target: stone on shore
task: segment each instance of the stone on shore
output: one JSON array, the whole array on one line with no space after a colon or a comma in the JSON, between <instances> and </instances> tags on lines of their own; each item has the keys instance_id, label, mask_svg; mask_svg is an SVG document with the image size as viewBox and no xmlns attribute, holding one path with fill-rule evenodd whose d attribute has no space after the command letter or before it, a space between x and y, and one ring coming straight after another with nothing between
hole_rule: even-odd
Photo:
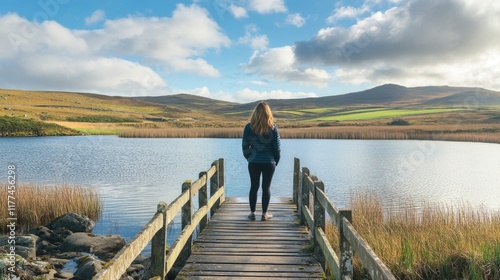
<instances>
[{"instance_id":1,"label":"stone on shore","mask_svg":"<svg viewBox=\"0 0 500 280\"><path fill-rule=\"evenodd\" d=\"M7 236L0 236L0 247L2 251L9 252L11 246L15 246L15 253L25 259L32 259L36 258L36 243L37 237L34 235L26 235L24 236L18 236L12 239Z\"/></svg>"},{"instance_id":2,"label":"stone on shore","mask_svg":"<svg viewBox=\"0 0 500 280\"><path fill-rule=\"evenodd\" d=\"M90 253L96 255L99 259L107 261L114 257L114 256L126 243L125 239L121 236L116 234L112 235L102 236L95 235L87 233L83 233L75 233L67 237L63 243L60 249L64 252L85 252Z\"/></svg>"},{"instance_id":3,"label":"stone on shore","mask_svg":"<svg viewBox=\"0 0 500 280\"><path fill-rule=\"evenodd\" d=\"M88 233L92 232L92 231L95 226L95 222L90 219L91 218L86 217L73 213L68 213L51 222L48 226L49 229L55 230L62 229L66 229L72 232L84 232Z\"/></svg>"}]
</instances>

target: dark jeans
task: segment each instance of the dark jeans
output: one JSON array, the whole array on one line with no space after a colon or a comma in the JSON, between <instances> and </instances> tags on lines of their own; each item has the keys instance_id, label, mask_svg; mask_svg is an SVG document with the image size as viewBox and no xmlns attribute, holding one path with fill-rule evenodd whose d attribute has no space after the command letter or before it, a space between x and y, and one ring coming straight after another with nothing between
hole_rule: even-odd
<instances>
[{"instance_id":1,"label":"dark jeans","mask_svg":"<svg viewBox=\"0 0 500 280\"><path fill-rule=\"evenodd\" d=\"M251 186L249 194L250 208L253 213L256 209L257 195L259 189L261 173L262 175L262 211L267 212L268 207L270 200L271 194L270 187L272 179L276 166L274 163L249 163L248 166L250 177L251 182Z\"/></svg>"}]
</instances>

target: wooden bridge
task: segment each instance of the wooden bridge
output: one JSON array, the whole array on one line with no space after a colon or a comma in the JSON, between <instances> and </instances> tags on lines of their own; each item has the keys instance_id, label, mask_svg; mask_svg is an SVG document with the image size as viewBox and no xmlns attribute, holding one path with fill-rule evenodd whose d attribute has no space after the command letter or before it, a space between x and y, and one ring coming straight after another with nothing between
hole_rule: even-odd
<instances>
[{"instance_id":1,"label":"wooden bridge","mask_svg":"<svg viewBox=\"0 0 500 280\"><path fill-rule=\"evenodd\" d=\"M252 221L247 218L249 211L248 200L244 198L225 198L224 159L219 159L213 163L210 169L199 174L199 178L193 183L186 181L182 186L182 194L168 205L162 201L158 205L158 211L137 235L116 254L93 279L119 279L134 260L151 240L151 265L145 279L331 279L352 279L353 272L352 257L355 251L372 279L396 279L355 230L351 223L352 218L351 210L338 210L324 192L324 184L309 173L307 168L300 168L300 161L295 158L293 185L293 198L273 198L269 207L274 216L273 220L263 221L259 219ZM168 249L166 245L167 226L180 211L182 216L182 231L176 241ZM335 253L325 234L325 217L327 213L338 230L340 254ZM199 197L195 204L195 196Z\"/></svg>"}]
</instances>

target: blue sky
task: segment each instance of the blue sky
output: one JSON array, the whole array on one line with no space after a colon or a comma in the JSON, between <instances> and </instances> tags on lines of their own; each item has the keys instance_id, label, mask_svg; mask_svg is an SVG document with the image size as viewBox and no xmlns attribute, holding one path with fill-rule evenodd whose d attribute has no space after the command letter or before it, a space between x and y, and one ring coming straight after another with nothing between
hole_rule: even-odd
<instances>
[{"instance_id":1,"label":"blue sky","mask_svg":"<svg viewBox=\"0 0 500 280\"><path fill-rule=\"evenodd\" d=\"M141 1L51 0L27 1L1 0L0 6L0 88L17 89L73 91L126 96L151 96L184 93L237 102L245 102L273 98L295 98L333 95L362 90L387 83L409 86L443 85L458 86L478 86L500 91L500 2L495 0L367 0L363 1L287 0L247 0Z\"/></svg>"}]
</instances>

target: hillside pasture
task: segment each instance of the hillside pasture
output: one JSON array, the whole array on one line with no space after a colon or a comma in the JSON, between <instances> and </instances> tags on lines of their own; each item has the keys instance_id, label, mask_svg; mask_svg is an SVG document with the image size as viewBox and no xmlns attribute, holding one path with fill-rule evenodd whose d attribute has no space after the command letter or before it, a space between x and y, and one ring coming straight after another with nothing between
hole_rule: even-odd
<instances>
[{"instance_id":1,"label":"hillside pasture","mask_svg":"<svg viewBox=\"0 0 500 280\"><path fill-rule=\"evenodd\" d=\"M331 114L325 114L325 115L307 120L308 121L345 121L368 120L378 119L393 118L408 116L431 114L443 113L459 111L464 109L458 108L414 108L404 109L382 108L373 108L369 109L365 109L351 110Z\"/></svg>"}]
</instances>

